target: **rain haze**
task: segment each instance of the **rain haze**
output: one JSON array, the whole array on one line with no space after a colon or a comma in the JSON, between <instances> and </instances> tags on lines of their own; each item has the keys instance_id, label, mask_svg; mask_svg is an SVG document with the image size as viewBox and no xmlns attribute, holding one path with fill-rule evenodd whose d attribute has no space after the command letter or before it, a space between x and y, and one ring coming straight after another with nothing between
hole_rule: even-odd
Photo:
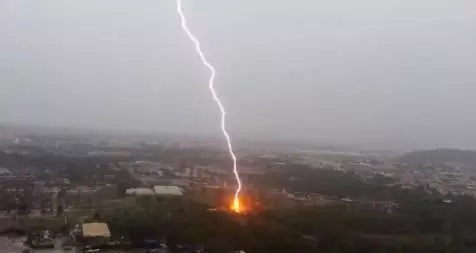
<instances>
[{"instance_id":1,"label":"rain haze","mask_svg":"<svg viewBox=\"0 0 476 253\"><path fill-rule=\"evenodd\" d=\"M184 9L191 28L200 39L205 52L218 71L216 86L227 108L230 131L236 137L274 139L419 146L476 148L476 118L474 114L476 107L476 2L471 0L344 0L334 1L312 0L248 0L230 1L208 0L184 0ZM116 129L214 135L219 136L219 114L207 88L208 71L200 62L191 43L182 32L173 0L137 1L110 0L56 1L51 0L35 1L1 0L0 5L0 85L0 118L3 123L100 129Z\"/></svg>"}]
</instances>

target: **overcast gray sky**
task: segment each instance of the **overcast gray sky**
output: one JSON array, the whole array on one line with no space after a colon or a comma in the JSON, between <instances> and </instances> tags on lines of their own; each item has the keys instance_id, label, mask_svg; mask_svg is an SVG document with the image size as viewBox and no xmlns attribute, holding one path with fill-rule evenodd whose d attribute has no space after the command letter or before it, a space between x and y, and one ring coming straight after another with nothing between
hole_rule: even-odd
<instances>
[{"instance_id":1,"label":"overcast gray sky","mask_svg":"<svg viewBox=\"0 0 476 253\"><path fill-rule=\"evenodd\" d=\"M218 70L217 87L229 111L229 126L234 136L318 140L345 142L399 142L416 145L476 147L476 0L237 0L184 0L185 11L192 29L201 40L206 53ZM2 122L96 128L137 129L205 134L218 133L218 112L208 92L206 84L208 73L194 53L192 45L180 29L174 0L88 0L74 1L52 0L0 0L0 118Z\"/></svg>"}]
</instances>

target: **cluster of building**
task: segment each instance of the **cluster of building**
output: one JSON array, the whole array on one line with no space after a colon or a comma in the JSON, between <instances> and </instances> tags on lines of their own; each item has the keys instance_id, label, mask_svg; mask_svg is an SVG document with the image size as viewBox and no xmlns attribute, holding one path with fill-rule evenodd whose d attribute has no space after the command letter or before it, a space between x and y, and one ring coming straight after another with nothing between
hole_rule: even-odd
<instances>
[{"instance_id":1,"label":"cluster of building","mask_svg":"<svg viewBox=\"0 0 476 253\"><path fill-rule=\"evenodd\" d=\"M476 196L476 165L471 165L453 162L438 164L433 164L429 163L418 165L401 162L395 159L386 157L378 158L371 158L360 155L361 156L333 157L332 158L326 157L304 156L300 158L301 162L312 166L319 169L329 169L344 172L351 172L359 176L364 180L370 180L379 177L382 179L387 179L388 186L397 186L407 189L422 188L426 189L429 193L435 193L443 195L465 195Z\"/></svg>"},{"instance_id":2,"label":"cluster of building","mask_svg":"<svg viewBox=\"0 0 476 253\"><path fill-rule=\"evenodd\" d=\"M442 195L463 195L476 196L476 168L466 168L459 165L449 164L445 166L438 166L427 164L419 168L408 170L400 175L402 185L407 188L418 187L424 187L428 191L435 192Z\"/></svg>"}]
</instances>

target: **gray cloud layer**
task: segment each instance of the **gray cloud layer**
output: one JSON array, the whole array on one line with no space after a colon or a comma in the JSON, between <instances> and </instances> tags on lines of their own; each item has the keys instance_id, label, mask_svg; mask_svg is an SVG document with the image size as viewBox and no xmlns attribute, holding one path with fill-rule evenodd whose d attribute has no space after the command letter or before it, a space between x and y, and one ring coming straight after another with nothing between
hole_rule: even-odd
<instances>
[{"instance_id":1,"label":"gray cloud layer","mask_svg":"<svg viewBox=\"0 0 476 253\"><path fill-rule=\"evenodd\" d=\"M471 0L342 0L334 1L312 0L245 0L235 1L203 0L197 1L185 0L184 4L193 30L202 41L204 49L218 70L217 86L229 111L229 122L232 133L238 136L354 142L400 142L415 145L476 147L476 98L476 3ZM210 97L206 86L207 70L201 65L190 43L181 32L173 0L34 1L0 0L0 119L5 122L98 128L137 129L194 133L218 133L218 112Z\"/></svg>"}]
</instances>

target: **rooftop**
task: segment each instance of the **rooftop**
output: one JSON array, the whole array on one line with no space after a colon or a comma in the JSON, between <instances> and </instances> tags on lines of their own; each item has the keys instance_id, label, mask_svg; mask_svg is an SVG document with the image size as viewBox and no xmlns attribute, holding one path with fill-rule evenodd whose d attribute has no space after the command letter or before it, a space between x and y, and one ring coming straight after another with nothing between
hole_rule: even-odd
<instances>
[{"instance_id":1,"label":"rooftop","mask_svg":"<svg viewBox=\"0 0 476 253\"><path fill-rule=\"evenodd\" d=\"M84 223L82 227L84 237L110 237L111 235L107 224L105 223Z\"/></svg>"},{"instance_id":2,"label":"rooftop","mask_svg":"<svg viewBox=\"0 0 476 253\"><path fill-rule=\"evenodd\" d=\"M182 196L183 194L183 189L177 186L154 186L154 190L157 195L165 195Z\"/></svg>"},{"instance_id":3,"label":"rooftop","mask_svg":"<svg viewBox=\"0 0 476 253\"><path fill-rule=\"evenodd\" d=\"M126 190L126 194L129 195L147 196L151 196L156 194L152 189L148 188L131 188Z\"/></svg>"}]
</instances>

